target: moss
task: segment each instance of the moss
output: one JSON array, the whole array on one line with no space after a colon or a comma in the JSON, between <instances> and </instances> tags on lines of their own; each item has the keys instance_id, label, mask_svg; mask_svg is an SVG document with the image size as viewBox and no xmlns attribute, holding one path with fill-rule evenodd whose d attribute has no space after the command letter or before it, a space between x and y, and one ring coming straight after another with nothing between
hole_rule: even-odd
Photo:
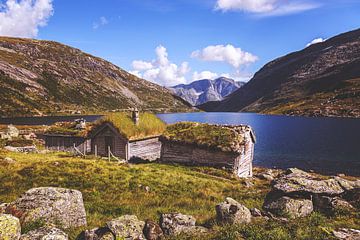
<instances>
[{"instance_id":1,"label":"moss","mask_svg":"<svg viewBox=\"0 0 360 240\"><path fill-rule=\"evenodd\" d=\"M239 146L243 143L244 139L244 131L243 127L222 126L220 125L204 124L192 122L181 122L168 126L163 135L163 139L178 142L197 145L200 147L206 147L216 149L227 152L239 152Z\"/></svg>"}]
</instances>

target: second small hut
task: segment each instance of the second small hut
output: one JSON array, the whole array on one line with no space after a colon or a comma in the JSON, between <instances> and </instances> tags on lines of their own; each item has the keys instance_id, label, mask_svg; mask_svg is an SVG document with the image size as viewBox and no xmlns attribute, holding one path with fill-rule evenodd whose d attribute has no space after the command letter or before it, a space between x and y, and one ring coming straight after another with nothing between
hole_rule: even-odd
<instances>
[{"instance_id":1,"label":"second small hut","mask_svg":"<svg viewBox=\"0 0 360 240\"><path fill-rule=\"evenodd\" d=\"M205 124L190 122L182 122L176 124L170 125L160 138L162 143L161 154L161 162L167 162L205 166L224 167L232 169L233 173L239 177L252 177L252 164L254 153L255 136L250 126L244 125L231 126L227 125L219 125Z\"/></svg>"}]
</instances>

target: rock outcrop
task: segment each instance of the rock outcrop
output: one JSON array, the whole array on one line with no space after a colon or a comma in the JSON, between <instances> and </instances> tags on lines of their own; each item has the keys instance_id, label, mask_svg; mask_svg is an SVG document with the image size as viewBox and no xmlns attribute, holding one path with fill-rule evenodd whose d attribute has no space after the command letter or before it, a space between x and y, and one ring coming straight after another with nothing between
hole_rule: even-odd
<instances>
[{"instance_id":1,"label":"rock outcrop","mask_svg":"<svg viewBox=\"0 0 360 240\"><path fill-rule=\"evenodd\" d=\"M304 217L312 213L313 209L313 204L311 200L303 199L295 199L288 197L284 196L272 202L271 202L264 205L264 209L270 212L279 216L287 216L292 218L299 217Z\"/></svg>"},{"instance_id":2,"label":"rock outcrop","mask_svg":"<svg viewBox=\"0 0 360 240\"><path fill-rule=\"evenodd\" d=\"M108 227L99 227L101 228L96 228L91 230L87 230L84 232L82 234L80 238L80 239L87 240L115 240L115 236L114 235Z\"/></svg>"},{"instance_id":3,"label":"rock outcrop","mask_svg":"<svg viewBox=\"0 0 360 240\"><path fill-rule=\"evenodd\" d=\"M273 181L272 186L272 190L267 195L264 204L264 209L278 215L283 213L291 215L293 217L300 217L308 215L314 210L320 211L325 213L330 214L336 211L336 209L353 209L350 201L358 201L357 196L359 196L360 190L360 181L351 181L338 177L334 177L325 179L298 169L289 169L282 175Z\"/></svg>"},{"instance_id":4,"label":"rock outcrop","mask_svg":"<svg viewBox=\"0 0 360 240\"><path fill-rule=\"evenodd\" d=\"M231 198L226 198L226 200L216 206L216 210L217 220L219 223L226 224L234 224L249 223L251 220L251 214L250 210L238 202Z\"/></svg>"},{"instance_id":5,"label":"rock outcrop","mask_svg":"<svg viewBox=\"0 0 360 240\"><path fill-rule=\"evenodd\" d=\"M41 188L34 188L29 190L18 199L6 208L6 212L19 218L22 225L38 221L45 221L49 223L55 224L59 227L64 228L74 228L84 226L86 226L86 215L81 192L69 189L48 187L43 187Z\"/></svg>"},{"instance_id":6,"label":"rock outcrop","mask_svg":"<svg viewBox=\"0 0 360 240\"><path fill-rule=\"evenodd\" d=\"M107 222L106 226L108 227L115 236L116 239L138 240L146 239L145 238L144 234L143 236L143 231L145 224L145 222L138 219L137 216L133 215L125 215Z\"/></svg>"},{"instance_id":7,"label":"rock outcrop","mask_svg":"<svg viewBox=\"0 0 360 240\"><path fill-rule=\"evenodd\" d=\"M0 239L7 240L17 240L20 238L21 232L21 228L19 219L13 216L5 214L1 214L0 217Z\"/></svg>"},{"instance_id":8,"label":"rock outcrop","mask_svg":"<svg viewBox=\"0 0 360 240\"><path fill-rule=\"evenodd\" d=\"M341 240L359 240L360 238L360 230L350 229L343 228L336 231L333 231L334 236L338 239Z\"/></svg>"},{"instance_id":9,"label":"rock outcrop","mask_svg":"<svg viewBox=\"0 0 360 240\"><path fill-rule=\"evenodd\" d=\"M68 236L66 233L59 229L52 227L41 227L41 228L28 232L28 233L21 236L20 240L68 240Z\"/></svg>"}]
</instances>

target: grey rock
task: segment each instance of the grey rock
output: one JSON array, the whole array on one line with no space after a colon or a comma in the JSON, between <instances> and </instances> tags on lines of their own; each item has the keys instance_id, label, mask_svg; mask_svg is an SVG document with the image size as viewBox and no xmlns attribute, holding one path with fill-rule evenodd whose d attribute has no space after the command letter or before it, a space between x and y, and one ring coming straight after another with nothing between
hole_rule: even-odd
<instances>
[{"instance_id":1,"label":"grey rock","mask_svg":"<svg viewBox=\"0 0 360 240\"><path fill-rule=\"evenodd\" d=\"M8 205L10 204L8 203L1 203L0 206L0 214L4 214Z\"/></svg>"},{"instance_id":2,"label":"grey rock","mask_svg":"<svg viewBox=\"0 0 360 240\"><path fill-rule=\"evenodd\" d=\"M20 238L21 232L21 228L19 219L13 216L5 214L1 214L0 217L0 239L7 240L17 240Z\"/></svg>"},{"instance_id":3,"label":"grey rock","mask_svg":"<svg viewBox=\"0 0 360 240\"><path fill-rule=\"evenodd\" d=\"M163 239L164 235L162 230L160 226L154 222L150 220L147 220L145 224L144 230L143 231L146 239L149 240L158 240Z\"/></svg>"},{"instance_id":4,"label":"grey rock","mask_svg":"<svg viewBox=\"0 0 360 240\"><path fill-rule=\"evenodd\" d=\"M271 175L266 173L262 173L262 174L257 175L258 178L270 181L274 180L274 177Z\"/></svg>"},{"instance_id":5,"label":"grey rock","mask_svg":"<svg viewBox=\"0 0 360 240\"><path fill-rule=\"evenodd\" d=\"M234 224L249 223L251 220L251 214L250 210L238 202L231 198L226 198L226 200L216 206L216 213L218 222L222 223L223 224Z\"/></svg>"},{"instance_id":6,"label":"grey rock","mask_svg":"<svg viewBox=\"0 0 360 240\"><path fill-rule=\"evenodd\" d=\"M97 228L90 230L86 230L83 234L83 239L86 240L115 240L115 236L114 235L108 227L100 227L102 228Z\"/></svg>"},{"instance_id":7,"label":"grey rock","mask_svg":"<svg viewBox=\"0 0 360 240\"><path fill-rule=\"evenodd\" d=\"M260 210L256 208L252 208L251 210L250 208L251 215L254 217L261 217L262 215L261 210Z\"/></svg>"},{"instance_id":8,"label":"grey rock","mask_svg":"<svg viewBox=\"0 0 360 240\"><path fill-rule=\"evenodd\" d=\"M145 222L138 219L137 216L133 215L125 215L107 222L106 226L110 229L113 234L115 235L116 239L136 240L140 240L145 239L145 235L144 237L143 232Z\"/></svg>"},{"instance_id":9,"label":"grey rock","mask_svg":"<svg viewBox=\"0 0 360 240\"><path fill-rule=\"evenodd\" d=\"M195 225L196 223L196 219L192 216L188 215L184 215L180 213L171 213L167 214L162 214L160 220L160 225L165 235L175 235L193 230L194 230Z\"/></svg>"},{"instance_id":10,"label":"grey rock","mask_svg":"<svg viewBox=\"0 0 360 240\"><path fill-rule=\"evenodd\" d=\"M342 240L359 240L360 238L360 230L353 229L349 229L343 228L337 231L333 231L333 234L337 239Z\"/></svg>"},{"instance_id":11,"label":"grey rock","mask_svg":"<svg viewBox=\"0 0 360 240\"><path fill-rule=\"evenodd\" d=\"M292 218L300 217L304 217L312 213L313 211L313 204L311 200L305 199L293 199L289 197L284 196L274 201L269 202L265 202L264 207L264 209L278 216L288 216Z\"/></svg>"},{"instance_id":12,"label":"grey rock","mask_svg":"<svg viewBox=\"0 0 360 240\"><path fill-rule=\"evenodd\" d=\"M52 227L41 227L41 228L31 231L26 234L21 236L20 240L68 240L68 235L64 232L62 230Z\"/></svg>"},{"instance_id":13,"label":"grey rock","mask_svg":"<svg viewBox=\"0 0 360 240\"><path fill-rule=\"evenodd\" d=\"M34 188L29 190L18 199L6 208L6 213L16 216L20 219L21 224L31 223L38 220L46 221L47 223L51 223L57 226L65 229L86 226L86 215L81 192L69 189L48 187L43 187L41 188Z\"/></svg>"}]
</instances>

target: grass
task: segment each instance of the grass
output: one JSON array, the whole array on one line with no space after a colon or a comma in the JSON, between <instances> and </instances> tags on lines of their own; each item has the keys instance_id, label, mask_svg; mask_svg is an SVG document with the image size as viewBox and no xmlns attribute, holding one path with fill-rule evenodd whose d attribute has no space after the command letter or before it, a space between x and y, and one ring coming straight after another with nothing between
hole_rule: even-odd
<instances>
[{"instance_id":1,"label":"grass","mask_svg":"<svg viewBox=\"0 0 360 240\"><path fill-rule=\"evenodd\" d=\"M208 235L201 237L202 240L211 239L222 240L240 239L240 234L248 239L331 239L329 233L332 228L343 227L360 228L360 218L359 213L341 215L328 218L318 213L302 219L295 219L286 224L270 221L256 221L250 224L238 226L218 226L215 222L215 205L223 201L225 197L232 197L249 208L255 207L261 208L265 195L270 189L269 181L253 178L254 187L245 188L245 180L238 180L225 170L202 167L189 167L154 163L133 165L120 165L102 160L74 158L64 153L34 154L25 154L0 151L0 158L11 157L17 161L12 165L0 165L0 202L10 202L15 200L23 193L31 188L49 186L69 188L80 190L83 194L89 229L102 226L109 220L124 214L135 214L141 219L152 219L157 221L161 213L178 212L195 216L200 224L212 226L213 231ZM84 229L73 229L68 231L70 239L74 239ZM24 226L23 230L27 231L42 224L37 222L29 226ZM200 239L200 238L180 236L173 239ZM144 186L150 186L150 192L145 191Z\"/></svg>"},{"instance_id":2,"label":"grass","mask_svg":"<svg viewBox=\"0 0 360 240\"><path fill-rule=\"evenodd\" d=\"M168 126L163 135L164 138L168 140L187 143L188 144L194 144L199 146L208 147L219 149L226 152L237 152L239 147L238 143L243 143L244 137L241 132L244 130L239 130L233 127L223 126L209 124L190 122L181 122Z\"/></svg>"},{"instance_id":3,"label":"grass","mask_svg":"<svg viewBox=\"0 0 360 240\"><path fill-rule=\"evenodd\" d=\"M98 125L100 125L105 122L111 122L115 128L126 137L131 140L139 139L141 138L160 135L163 133L167 125L154 114L146 112L140 113L138 125L135 125L131 118L131 112L119 112L117 113L110 113L106 114L103 118L96 122L94 128Z\"/></svg>"}]
</instances>

